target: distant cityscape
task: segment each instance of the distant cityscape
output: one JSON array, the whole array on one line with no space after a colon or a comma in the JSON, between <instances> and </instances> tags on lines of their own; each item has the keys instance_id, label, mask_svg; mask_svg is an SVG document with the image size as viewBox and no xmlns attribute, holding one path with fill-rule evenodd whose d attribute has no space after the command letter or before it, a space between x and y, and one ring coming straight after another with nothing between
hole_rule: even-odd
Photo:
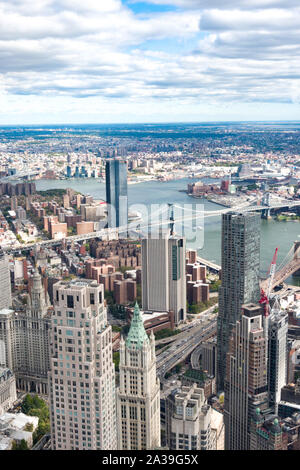
<instances>
[{"instance_id":1,"label":"distant cityscape","mask_svg":"<svg viewBox=\"0 0 300 470\"><path fill-rule=\"evenodd\" d=\"M300 445L300 182L300 123L215 123L211 124L19 127L0 127L0 450L88 450L137 451L300 450ZM145 218L142 208L148 209L155 205L155 216ZM192 239L184 231L186 227L202 237ZM188 209L179 220L175 209L179 207Z\"/></svg>"}]
</instances>

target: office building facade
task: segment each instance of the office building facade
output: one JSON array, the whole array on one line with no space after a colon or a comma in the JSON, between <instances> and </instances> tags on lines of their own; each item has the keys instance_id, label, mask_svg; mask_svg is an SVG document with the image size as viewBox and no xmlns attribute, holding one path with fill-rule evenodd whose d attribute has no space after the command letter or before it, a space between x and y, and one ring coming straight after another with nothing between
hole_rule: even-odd
<instances>
[{"instance_id":1,"label":"office building facade","mask_svg":"<svg viewBox=\"0 0 300 470\"><path fill-rule=\"evenodd\" d=\"M262 411L268 409L268 393L267 374L266 351L267 346L262 325L261 305L253 304L248 304L243 306L243 313L241 319L237 321L231 335L228 353L226 359L227 364L225 382L224 418L225 430L225 450L250 450L250 423L255 409L259 407Z\"/></svg>"},{"instance_id":2,"label":"office building facade","mask_svg":"<svg viewBox=\"0 0 300 470\"><path fill-rule=\"evenodd\" d=\"M116 158L114 159L110 159L106 161L106 199L108 206L108 227L113 228L124 227L124 232L127 233L128 215L128 200L127 177L127 161L120 158Z\"/></svg>"},{"instance_id":3,"label":"office building facade","mask_svg":"<svg viewBox=\"0 0 300 470\"><path fill-rule=\"evenodd\" d=\"M287 342L288 328L288 316L287 312L281 310L277 301L272 309L269 319L268 332L268 376L269 398L269 404L275 414L278 414L278 406L281 399L281 390L287 383L287 365L288 357L287 359L288 346Z\"/></svg>"},{"instance_id":4,"label":"office building facade","mask_svg":"<svg viewBox=\"0 0 300 470\"><path fill-rule=\"evenodd\" d=\"M179 237L172 235L160 233L159 237L155 238L146 238L142 240L142 307L144 311L160 312L173 311L174 313L175 324L179 324L186 319L186 282L185 259L185 249L186 245L185 238Z\"/></svg>"},{"instance_id":5,"label":"office building facade","mask_svg":"<svg viewBox=\"0 0 300 470\"><path fill-rule=\"evenodd\" d=\"M120 385L117 392L117 404L118 450L148 450L160 448L160 384L156 374L155 338L151 331L150 339L145 330L138 305L136 304L129 332L125 342L123 337L120 342Z\"/></svg>"},{"instance_id":6,"label":"office building facade","mask_svg":"<svg viewBox=\"0 0 300 470\"><path fill-rule=\"evenodd\" d=\"M10 369L4 368L0 366L0 416L12 408L17 399L16 386L16 382L15 377Z\"/></svg>"},{"instance_id":7,"label":"office building facade","mask_svg":"<svg viewBox=\"0 0 300 470\"><path fill-rule=\"evenodd\" d=\"M12 306L11 283L10 277L9 262L8 257L0 250L0 309L10 308Z\"/></svg>"},{"instance_id":8,"label":"office building facade","mask_svg":"<svg viewBox=\"0 0 300 470\"><path fill-rule=\"evenodd\" d=\"M49 385L51 436L52 449L63 450L115 450L117 445L116 434L115 373L112 355L112 331L107 322L107 315L104 303L104 293L103 286L92 280L75 280L68 282L60 281L54 285L54 312L52 318L52 340L49 379Z\"/></svg>"},{"instance_id":9,"label":"office building facade","mask_svg":"<svg viewBox=\"0 0 300 470\"><path fill-rule=\"evenodd\" d=\"M47 394L48 390L48 372L50 368L50 355L49 351L51 322L48 313L48 309L50 305L49 300L42 285L40 273L36 270L33 276L31 293L28 297L28 301L26 311L16 314L13 310L5 309L0 310L0 347L2 354L0 352L0 363L2 360L2 365L10 368L16 377L17 389L25 391L43 394Z\"/></svg>"},{"instance_id":10,"label":"office building facade","mask_svg":"<svg viewBox=\"0 0 300 470\"><path fill-rule=\"evenodd\" d=\"M222 284L219 291L219 310L217 328L217 388L219 391L224 390L224 382L226 367L226 355L231 331L237 320L241 319L241 308L243 304L259 301L260 295L259 277L260 271L260 216L255 213L240 214L231 212L223 215L222 222L222 269L221 273L222 280Z\"/></svg>"}]
</instances>

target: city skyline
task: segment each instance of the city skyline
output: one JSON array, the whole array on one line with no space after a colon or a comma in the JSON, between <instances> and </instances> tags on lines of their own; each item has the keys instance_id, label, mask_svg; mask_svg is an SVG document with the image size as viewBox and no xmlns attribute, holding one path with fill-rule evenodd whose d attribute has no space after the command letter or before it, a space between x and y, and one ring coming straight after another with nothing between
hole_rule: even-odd
<instances>
[{"instance_id":1,"label":"city skyline","mask_svg":"<svg viewBox=\"0 0 300 470\"><path fill-rule=\"evenodd\" d=\"M300 31L300 0L77 0L0 0L0 450L49 450L55 459L57 451L95 451L96 464L165 464L203 463L203 451L300 450Z\"/></svg>"},{"instance_id":2,"label":"city skyline","mask_svg":"<svg viewBox=\"0 0 300 470\"><path fill-rule=\"evenodd\" d=\"M37 224L39 216L43 219L44 234L50 230L52 239L56 230L59 235L54 246L31 250L25 257L16 256L2 257L4 271L12 271L12 301L0 293L5 308L0 311L1 380L3 392L0 403L9 412L0 414L1 421L9 420L11 428L4 436L0 434L0 443L7 449L37 446L54 450L174 450L219 450L280 449L297 448L299 439L300 415L297 411L297 397L282 401L283 390L290 392L287 374L297 377L295 365L291 364L289 350L298 350L288 328L288 321L294 322L290 310L286 309L285 286L271 309L269 336L262 318L265 311L259 303L260 289L260 218L271 221L271 211L241 213L229 208L222 216L222 267L197 256L197 250L187 250L184 237L174 236L173 215L170 220L170 233L159 229L160 238L141 238L139 242L114 236L86 243L85 238L101 216L109 220L109 213L99 212L92 196L81 194L69 188L59 193L50 193L50 201L34 200L37 196L35 185L20 184L13 190L11 185L3 185L3 198L6 216L16 210L17 228L32 210ZM10 417L10 407L16 400L14 383L18 392L27 391L22 409L41 396L49 396L50 409L49 434L41 427L39 440L24 427L14 440L14 425ZM235 186L223 180L220 187L197 184L196 190L214 189L224 197L236 192ZM75 225L83 237L67 246L68 230ZM290 251L295 261L298 246L296 241ZM106 159L108 170L111 163L126 162L120 159ZM107 171L107 189L115 189ZM241 176L250 169L246 164L239 169ZM5 192L12 193L9 209ZM64 263L70 270L54 268ZM130 161L134 172L139 162ZM294 392L298 397L299 378ZM44 380L48 369L48 387ZM219 289L219 298L212 297ZM297 259L293 272L299 268ZM294 300L299 299L296 288ZM40 426L39 420L31 426ZM270 274L271 287L274 279Z\"/></svg>"}]
</instances>

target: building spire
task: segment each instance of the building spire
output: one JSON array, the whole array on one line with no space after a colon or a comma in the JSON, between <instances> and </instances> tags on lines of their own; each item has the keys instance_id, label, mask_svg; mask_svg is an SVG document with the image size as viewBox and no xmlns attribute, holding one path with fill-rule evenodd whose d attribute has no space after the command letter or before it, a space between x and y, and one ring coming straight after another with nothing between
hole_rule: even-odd
<instances>
[{"instance_id":1,"label":"building spire","mask_svg":"<svg viewBox=\"0 0 300 470\"><path fill-rule=\"evenodd\" d=\"M136 302L134 309L134 313L132 318L130 327L128 335L126 341L126 347L133 349L141 349L145 342L149 343L149 339L147 334L145 330L143 322L138 303Z\"/></svg>"}]
</instances>

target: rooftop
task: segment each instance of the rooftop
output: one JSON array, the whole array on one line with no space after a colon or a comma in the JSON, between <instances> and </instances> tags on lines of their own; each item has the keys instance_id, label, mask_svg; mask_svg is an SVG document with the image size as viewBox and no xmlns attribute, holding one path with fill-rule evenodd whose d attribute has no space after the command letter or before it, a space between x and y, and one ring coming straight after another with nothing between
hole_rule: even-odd
<instances>
[{"instance_id":1,"label":"rooftop","mask_svg":"<svg viewBox=\"0 0 300 470\"><path fill-rule=\"evenodd\" d=\"M131 322L131 324L128 335L126 339L126 345L128 348L141 349L145 342L149 343L149 339L144 327L143 321L138 304L135 304L134 313Z\"/></svg>"},{"instance_id":2,"label":"rooftop","mask_svg":"<svg viewBox=\"0 0 300 470\"><path fill-rule=\"evenodd\" d=\"M8 309L9 308L5 308L0 310L0 315L6 315L6 316L11 314L14 313L14 310Z\"/></svg>"}]
</instances>

